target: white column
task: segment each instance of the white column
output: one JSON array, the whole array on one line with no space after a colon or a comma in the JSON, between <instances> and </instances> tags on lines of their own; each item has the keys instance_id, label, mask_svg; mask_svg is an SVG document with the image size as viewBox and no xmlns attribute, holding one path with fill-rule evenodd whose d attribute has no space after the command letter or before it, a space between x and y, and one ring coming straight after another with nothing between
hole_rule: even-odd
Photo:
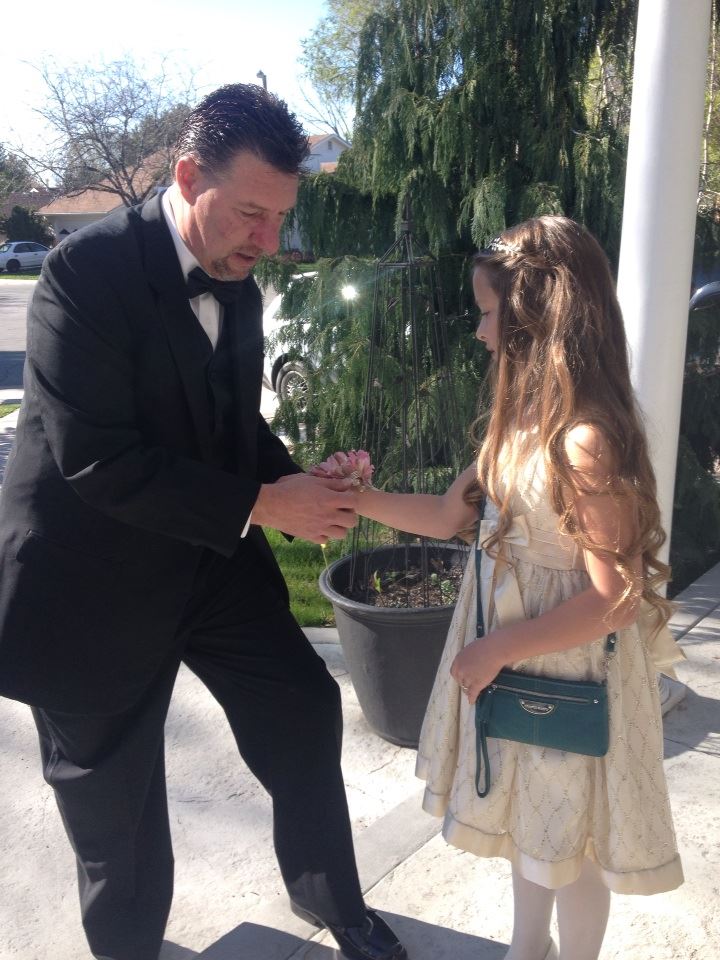
<instances>
[{"instance_id":1,"label":"white column","mask_svg":"<svg viewBox=\"0 0 720 960\"><path fill-rule=\"evenodd\" d=\"M632 105L618 283L618 292L630 345L633 382L646 420L664 527L670 533L677 452L700 163L711 8L711 0L640 0L633 80Z\"/></svg>"}]
</instances>

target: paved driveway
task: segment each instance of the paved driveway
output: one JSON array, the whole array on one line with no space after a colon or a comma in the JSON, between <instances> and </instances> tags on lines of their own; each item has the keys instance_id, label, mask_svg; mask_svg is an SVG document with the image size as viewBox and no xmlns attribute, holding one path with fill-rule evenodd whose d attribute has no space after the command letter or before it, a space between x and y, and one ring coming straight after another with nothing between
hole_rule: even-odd
<instances>
[{"instance_id":1,"label":"paved driveway","mask_svg":"<svg viewBox=\"0 0 720 960\"><path fill-rule=\"evenodd\" d=\"M0 390L8 390L22 387L22 370L25 357L26 341L26 320L27 306L35 286L36 280L0 280Z\"/></svg>"}]
</instances>

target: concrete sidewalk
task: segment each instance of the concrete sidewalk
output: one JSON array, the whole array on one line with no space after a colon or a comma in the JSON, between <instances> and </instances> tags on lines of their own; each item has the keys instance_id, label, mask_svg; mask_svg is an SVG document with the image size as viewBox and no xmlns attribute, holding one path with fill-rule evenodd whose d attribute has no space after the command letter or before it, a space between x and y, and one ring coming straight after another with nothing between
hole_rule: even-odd
<instances>
[{"instance_id":1,"label":"concrete sidewalk","mask_svg":"<svg viewBox=\"0 0 720 960\"><path fill-rule=\"evenodd\" d=\"M272 851L270 806L267 797L241 763L220 709L192 674L181 671L167 724L168 790L176 859L176 892L161 960L331 960L331 941L290 914ZM439 835L440 823L420 810L421 785L413 776L414 752L387 743L371 733L360 711L334 630L306 631L341 686L345 718L344 768L362 882L369 903L381 910L407 945L411 960L501 960L511 934L512 908L509 867L502 860L480 860L446 845ZM666 767L686 881L678 891L649 898L615 896L601 960L716 960L720 955L720 924L717 910L720 860L720 564L685 591L672 625L689 658L677 671L690 688L686 698L665 720ZM42 780L33 727L27 707L0 698L0 960L85 960L90 957L80 926L73 859L51 793Z\"/></svg>"}]
</instances>

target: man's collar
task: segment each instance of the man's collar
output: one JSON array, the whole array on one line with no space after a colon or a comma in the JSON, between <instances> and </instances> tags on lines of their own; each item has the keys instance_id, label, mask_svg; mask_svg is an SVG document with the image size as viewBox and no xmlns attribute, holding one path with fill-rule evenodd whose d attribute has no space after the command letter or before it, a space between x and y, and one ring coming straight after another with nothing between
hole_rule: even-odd
<instances>
[{"instance_id":1,"label":"man's collar","mask_svg":"<svg viewBox=\"0 0 720 960\"><path fill-rule=\"evenodd\" d=\"M199 262L189 249L183 240L178 230L172 204L173 200L176 196L177 186L173 184L163 192L161 199L162 211L170 232L184 278L186 279L193 269L200 266Z\"/></svg>"}]
</instances>

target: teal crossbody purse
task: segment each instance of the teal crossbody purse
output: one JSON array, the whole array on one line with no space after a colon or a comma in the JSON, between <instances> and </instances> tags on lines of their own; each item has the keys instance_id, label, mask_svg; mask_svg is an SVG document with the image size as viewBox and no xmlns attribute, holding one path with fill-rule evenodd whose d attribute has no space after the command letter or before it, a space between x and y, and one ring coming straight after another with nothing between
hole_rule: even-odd
<instances>
[{"instance_id":1,"label":"teal crossbody purse","mask_svg":"<svg viewBox=\"0 0 720 960\"><path fill-rule=\"evenodd\" d=\"M475 710L477 762L476 789L480 797L487 797L492 783L487 743L488 736L592 756L602 757L607 753L609 745L607 682L581 681L535 676L504 668L477 698ZM477 585L477 638L485 635L480 583L481 549L479 535L475 553ZM606 671L609 658L614 655L617 638L614 632L606 638Z\"/></svg>"}]
</instances>

